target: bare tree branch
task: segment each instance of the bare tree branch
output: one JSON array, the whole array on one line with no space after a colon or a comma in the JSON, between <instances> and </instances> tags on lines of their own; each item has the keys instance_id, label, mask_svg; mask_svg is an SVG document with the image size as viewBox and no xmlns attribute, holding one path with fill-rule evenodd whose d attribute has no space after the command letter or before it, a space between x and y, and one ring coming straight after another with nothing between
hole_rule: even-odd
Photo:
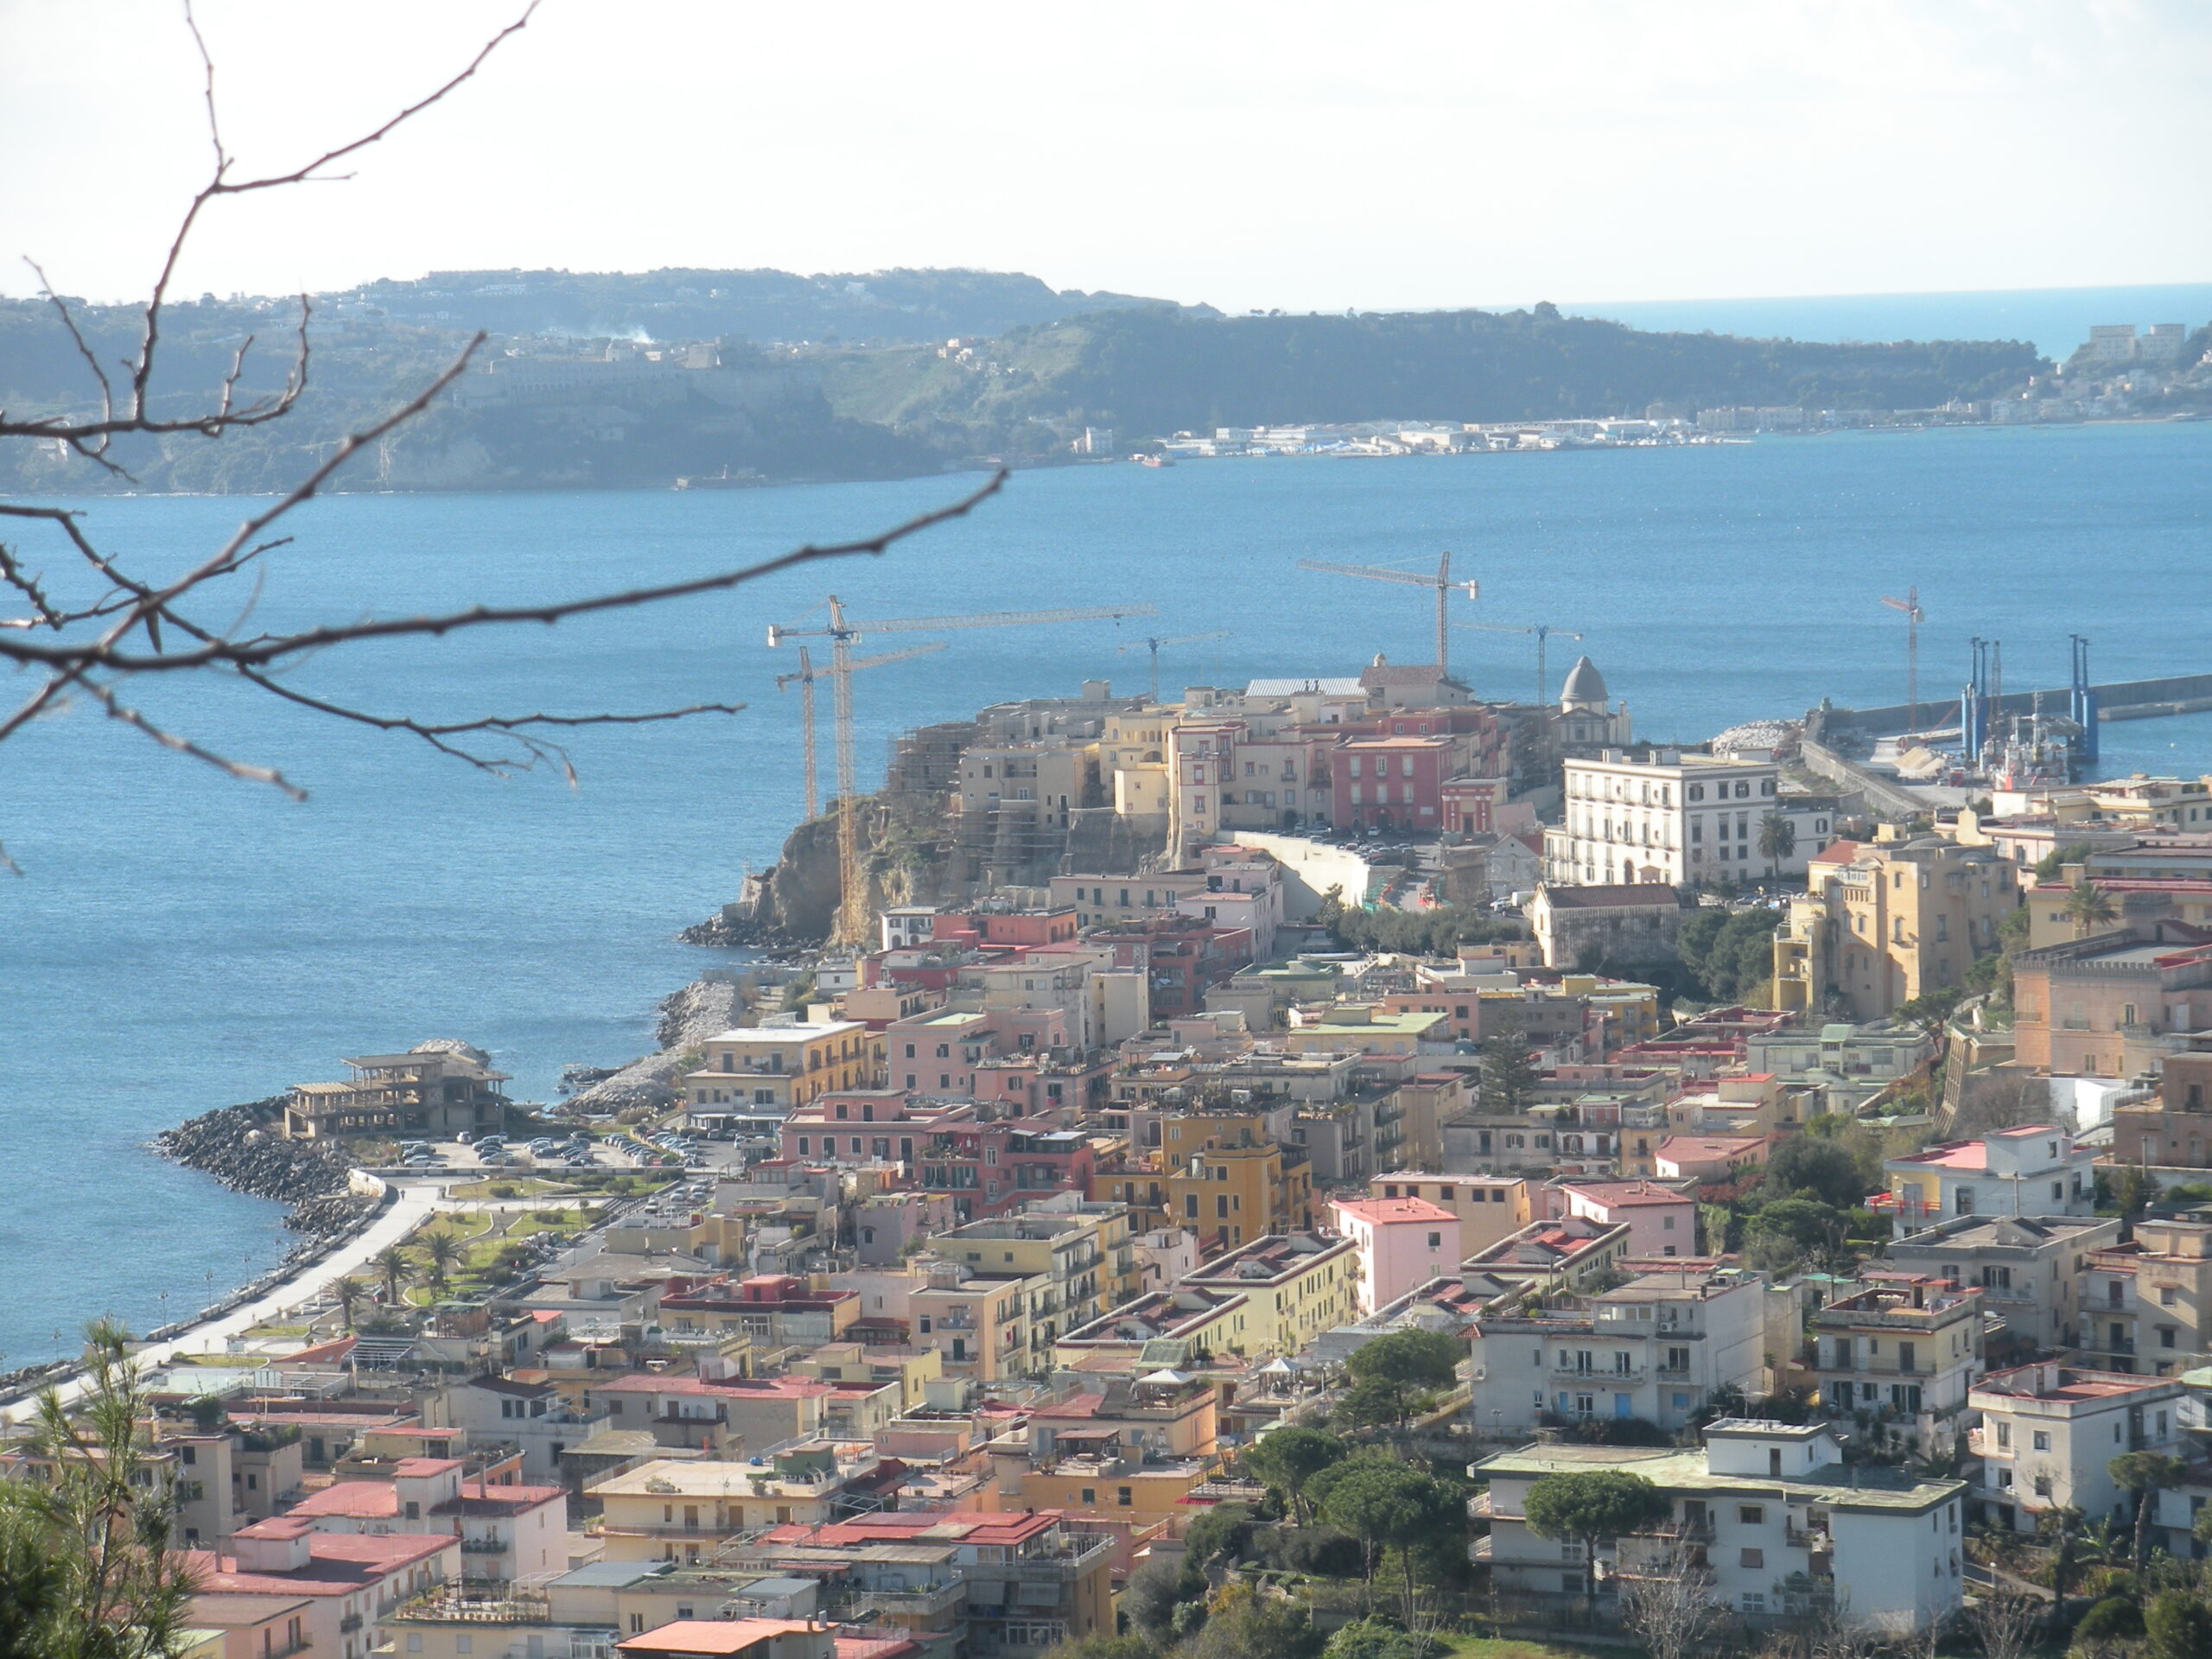
<instances>
[{"instance_id":1,"label":"bare tree branch","mask_svg":"<svg viewBox=\"0 0 2212 1659\"><path fill-rule=\"evenodd\" d=\"M238 779L269 785L297 801L307 792L276 768L223 754L149 715L124 696L130 681L174 674L222 675L331 720L413 737L436 752L499 777L555 764L573 785L577 774L567 748L548 734L593 727L641 726L713 714L735 715L745 705L712 702L648 711L479 715L441 721L377 711L299 689L283 677L327 650L380 639L437 638L476 628L541 624L718 593L817 562L883 554L908 537L967 514L1005 486L1004 470L955 500L865 538L812 544L706 575L552 601L315 625L286 632L243 632L258 602L267 555L292 543L279 522L321 493L351 459L420 416L467 370L486 338L480 332L440 374L386 415L344 435L292 487L247 518L207 556L179 575L153 578L99 548L76 508L0 501L0 518L51 528L75 556L74 582L27 565L18 547L0 544L0 594L12 594L24 614L0 617L0 658L37 683L0 721L0 742L82 697L149 740ZM200 59L213 172L185 208L144 306L140 337L121 385L108 373L73 309L32 263L56 315L100 391L99 419L55 414L0 418L0 437L57 442L115 473L123 469L106 452L118 435L196 435L212 440L289 415L309 384L311 301L302 295L292 361L281 390L248 397L240 392L256 336L247 334L204 407L155 414L150 402L168 293L202 213L219 199L337 178L331 168L378 143L474 78L499 48L531 22L538 0L482 45L461 71L372 130L289 169L238 180L222 132L214 58L187 0L183 17ZM201 614L202 589L254 567L255 587L227 620ZM0 868L16 869L1 850Z\"/></svg>"}]
</instances>

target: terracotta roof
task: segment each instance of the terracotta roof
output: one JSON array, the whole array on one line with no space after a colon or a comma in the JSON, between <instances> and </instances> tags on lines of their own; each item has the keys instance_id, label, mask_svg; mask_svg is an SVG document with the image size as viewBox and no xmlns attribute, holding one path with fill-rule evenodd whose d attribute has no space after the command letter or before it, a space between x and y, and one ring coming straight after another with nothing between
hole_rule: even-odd
<instances>
[{"instance_id":1,"label":"terracotta roof","mask_svg":"<svg viewBox=\"0 0 2212 1659\"><path fill-rule=\"evenodd\" d=\"M1376 1225L1395 1223L1434 1223L1458 1220L1455 1212L1427 1200L1416 1198L1332 1200L1332 1208Z\"/></svg>"},{"instance_id":2,"label":"terracotta roof","mask_svg":"<svg viewBox=\"0 0 2212 1659\"><path fill-rule=\"evenodd\" d=\"M678 1620L617 1643L618 1651L626 1654L649 1654L735 1656L783 1634L810 1631L817 1628L806 1620L735 1619L732 1620Z\"/></svg>"},{"instance_id":3,"label":"terracotta roof","mask_svg":"<svg viewBox=\"0 0 2212 1659\"><path fill-rule=\"evenodd\" d=\"M448 1548L457 1548L460 1540L450 1534L315 1534L309 1538L310 1559L307 1566L292 1572L239 1571L235 1558L201 1551L188 1552L188 1558L198 1574L198 1589L206 1593L328 1596L351 1594Z\"/></svg>"}]
</instances>

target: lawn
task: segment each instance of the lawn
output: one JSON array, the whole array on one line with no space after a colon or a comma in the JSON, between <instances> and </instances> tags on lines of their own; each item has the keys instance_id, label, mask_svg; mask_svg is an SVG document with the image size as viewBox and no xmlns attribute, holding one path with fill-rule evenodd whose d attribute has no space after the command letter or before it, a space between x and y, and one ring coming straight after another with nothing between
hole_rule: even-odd
<instances>
[{"instance_id":1,"label":"lawn","mask_svg":"<svg viewBox=\"0 0 2212 1659\"><path fill-rule=\"evenodd\" d=\"M1495 1638L1439 1631L1439 1637L1453 1659L1591 1659L1601 1654L1605 1659L1619 1659L1619 1649L1607 1647L1585 1647L1512 1639Z\"/></svg>"}]
</instances>

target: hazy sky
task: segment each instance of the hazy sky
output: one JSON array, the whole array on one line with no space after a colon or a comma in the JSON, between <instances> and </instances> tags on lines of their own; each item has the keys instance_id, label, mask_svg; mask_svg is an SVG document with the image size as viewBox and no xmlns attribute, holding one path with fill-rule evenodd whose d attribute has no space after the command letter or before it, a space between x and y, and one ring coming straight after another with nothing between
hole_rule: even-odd
<instances>
[{"instance_id":1,"label":"hazy sky","mask_svg":"<svg viewBox=\"0 0 2212 1659\"><path fill-rule=\"evenodd\" d=\"M2197 175L2212 139L2212 8L2200 0L1626 0L1041 3L546 0L534 23L452 101L362 159L355 180L218 208L184 276L184 291L320 289L440 268L770 266L810 271L954 264L1033 271L1055 285L1294 309L2135 283L2212 276L2212 233ZM112 299L142 294L173 219L207 166L196 70L177 0L0 0L0 292L35 289L16 254L37 256L62 291ZM245 167L284 168L370 125L449 73L522 0L201 0L199 12L219 63L226 130Z\"/></svg>"}]
</instances>

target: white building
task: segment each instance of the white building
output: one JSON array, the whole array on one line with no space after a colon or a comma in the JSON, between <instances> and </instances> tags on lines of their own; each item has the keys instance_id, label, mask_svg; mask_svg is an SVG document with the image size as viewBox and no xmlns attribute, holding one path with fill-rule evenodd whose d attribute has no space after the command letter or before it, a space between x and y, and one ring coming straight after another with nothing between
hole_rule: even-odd
<instances>
[{"instance_id":1,"label":"white building","mask_svg":"<svg viewBox=\"0 0 2212 1659\"><path fill-rule=\"evenodd\" d=\"M1952 1283L1912 1274L1868 1272L1862 1288L1831 1302L1813 1314L1810 1331L1821 1406L1831 1417L1857 1427L1860 1436L1872 1442L1903 1441L1931 1456L1951 1451L1972 1385L1982 1372L1983 1294L1979 1287L1961 1288Z\"/></svg>"},{"instance_id":2,"label":"white building","mask_svg":"<svg viewBox=\"0 0 2212 1659\"><path fill-rule=\"evenodd\" d=\"M2108 1518L2122 1528L2133 1520L2132 1497L2112 1479L2107 1465L2113 1457L2133 1451L2183 1452L2181 1380L2091 1370L2042 1362L1986 1376L1973 1389L1968 1403L1982 1415L1970 1446L1982 1461L1982 1499L1993 1519L2021 1531L2034 1531L2039 1512L2061 1507L2078 1508L2089 1522Z\"/></svg>"},{"instance_id":3,"label":"white building","mask_svg":"<svg viewBox=\"0 0 2212 1659\"><path fill-rule=\"evenodd\" d=\"M2089 1216L2094 1214L2094 1147L2077 1144L2070 1132L2044 1123L2005 1129L1978 1141L1942 1143L1884 1163L1891 1181L1891 1192L1873 1201L1872 1208L1891 1212L1897 1237L1921 1230L1946 1217L1978 1215L2037 1217Z\"/></svg>"},{"instance_id":4,"label":"white building","mask_svg":"<svg viewBox=\"0 0 2212 1659\"><path fill-rule=\"evenodd\" d=\"M1762 1274L1698 1270L1651 1274L1591 1298L1580 1307L1478 1318L1472 1332L1471 1422L1484 1433L1534 1429L1546 1421L1640 1418L1670 1430L1681 1428L1721 1389L1736 1389L1747 1397L1767 1393L1767 1287Z\"/></svg>"},{"instance_id":5,"label":"white building","mask_svg":"<svg viewBox=\"0 0 2212 1659\"><path fill-rule=\"evenodd\" d=\"M1564 761L1564 820L1546 836L1546 880L1556 885L1693 884L1702 881L1804 874L1810 855L1826 843L1834 823L1832 805L1794 804L1780 793L1778 766L1771 760L1726 759L1659 748L1640 760L1625 750L1606 749L1594 758ZM1796 834L1788 856L1771 861L1758 850L1761 823L1778 812Z\"/></svg>"},{"instance_id":6,"label":"white building","mask_svg":"<svg viewBox=\"0 0 2212 1659\"><path fill-rule=\"evenodd\" d=\"M1643 1476L1667 1495L1673 1510L1665 1535L1602 1541L1594 1567L1599 1597L1616 1596L1634 1578L1653 1573L1703 1572L1714 1601L1753 1620L1833 1610L1849 1622L1899 1633L1923 1630L1948 1620L1961 1606L1964 1482L1915 1478L1899 1469L1866 1465L1845 1467L1834 1432L1821 1426L1726 1418L1707 1427L1702 1450L1541 1444L1485 1459L1469 1472L1488 1481L1492 1576L1501 1594L1544 1600L1580 1593L1587 1570L1580 1544L1537 1536L1523 1519L1529 1488L1544 1476L1611 1470Z\"/></svg>"}]
</instances>

